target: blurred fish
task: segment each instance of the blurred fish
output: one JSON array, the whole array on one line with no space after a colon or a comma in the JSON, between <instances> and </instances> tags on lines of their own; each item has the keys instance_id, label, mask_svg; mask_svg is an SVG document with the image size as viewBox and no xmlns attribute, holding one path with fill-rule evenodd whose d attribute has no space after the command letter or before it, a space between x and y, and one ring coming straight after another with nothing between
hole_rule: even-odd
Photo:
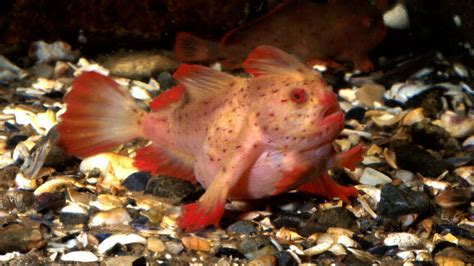
<instances>
[{"instance_id":1,"label":"blurred fish","mask_svg":"<svg viewBox=\"0 0 474 266\"><path fill-rule=\"evenodd\" d=\"M174 51L176 59L183 62L202 62L219 61L223 63L224 67L231 69L238 68L250 51L260 45L270 45L295 55L310 64L322 63L328 66L341 67L337 62L352 62L356 70L367 71L373 67L372 63L368 58L368 52L380 43L385 37L386 29L383 23L380 9L384 8L385 0L377 0L377 6L371 5L365 0L351 0L337 1L333 0L326 4L313 2L305 0L295 0L282 3L267 14L227 33L219 43L205 40L188 33L182 32L177 35Z\"/></svg>"}]
</instances>

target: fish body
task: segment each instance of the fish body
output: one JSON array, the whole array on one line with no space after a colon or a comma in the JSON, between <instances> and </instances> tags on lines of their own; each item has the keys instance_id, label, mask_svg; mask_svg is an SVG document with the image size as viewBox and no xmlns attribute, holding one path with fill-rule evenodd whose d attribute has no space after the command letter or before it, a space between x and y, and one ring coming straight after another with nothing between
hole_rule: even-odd
<instances>
[{"instance_id":1,"label":"fish body","mask_svg":"<svg viewBox=\"0 0 474 266\"><path fill-rule=\"evenodd\" d=\"M177 86L161 94L150 105L151 113L140 110L122 87L109 78L93 72L84 73L74 81L72 91L65 96L67 109L58 128L59 143L68 153L83 157L97 153L132 139L140 137L151 141L150 145L137 151L134 165L143 171L149 171L155 174L165 174L200 183L207 190L198 202L184 206L179 225L186 230L200 229L211 224L217 225L223 214L226 199L254 199L266 197L300 187L304 190L328 196L338 196L347 201L347 195L356 195L355 189L338 186L327 177L326 170L335 166L353 166L360 158L360 146L337 155L331 143L339 134L343 127L343 115L336 100L336 96L318 73L302 64L295 58L273 47L262 46L253 50L243 65L244 69L254 76L249 78L237 77L199 65L181 65L173 76L179 82Z\"/></svg>"},{"instance_id":2,"label":"fish body","mask_svg":"<svg viewBox=\"0 0 474 266\"><path fill-rule=\"evenodd\" d=\"M305 0L297 0L282 4L266 15L246 25L231 31L223 37L219 44L204 40L187 33L178 34L175 46L175 57L179 60L185 62L221 60L227 68L238 68L250 50L260 45L270 45L295 55L301 59L310 63L321 61L327 61L330 66L336 61L354 63L356 69L365 70L372 68L372 64L368 58L369 51L382 41L386 32L379 10L374 6L369 5L367 1L360 0L344 1L331 1L327 4L317 3Z\"/></svg>"}]
</instances>

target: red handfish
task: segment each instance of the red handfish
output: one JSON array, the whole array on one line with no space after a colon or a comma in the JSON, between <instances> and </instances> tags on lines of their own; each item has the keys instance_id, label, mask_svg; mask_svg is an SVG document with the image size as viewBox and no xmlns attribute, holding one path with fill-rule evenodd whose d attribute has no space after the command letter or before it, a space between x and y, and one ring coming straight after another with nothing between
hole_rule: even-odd
<instances>
[{"instance_id":1,"label":"red handfish","mask_svg":"<svg viewBox=\"0 0 474 266\"><path fill-rule=\"evenodd\" d=\"M67 109L58 128L59 143L67 153L82 157L93 155L133 139L141 137L151 141L150 146L137 150L134 165L143 171L174 176L190 181L197 181L207 190L197 202L184 206L182 215L178 222L179 226L188 231L204 228L208 225L218 225L224 211L226 199L253 199L266 197L297 188L329 197L338 197L346 201L349 195L357 195L355 188L338 186L327 174L326 170L335 166L353 167L361 158L361 145L337 155L331 143L339 134L343 127L343 114L336 100L336 95L319 74L300 62L294 57L272 47L260 46L252 51L242 66L253 77L247 78L237 77L199 65L181 65L173 76L180 84L158 96L150 105L151 112L142 111L128 94L127 89L120 86L112 79L94 72L83 73L73 81L72 89L64 98Z\"/></svg>"},{"instance_id":2,"label":"red handfish","mask_svg":"<svg viewBox=\"0 0 474 266\"><path fill-rule=\"evenodd\" d=\"M260 45L270 45L295 55L311 64L323 62L330 66L338 66L337 61L354 63L356 69L366 71L372 69L372 64L368 57L368 52L381 42L385 36L386 30L381 19L380 11L374 6L369 5L367 0L347 0L339 1L333 0L326 4L313 2L306 0L297 0L283 3L265 16L229 32L219 43L208 41L187 33L182 32L177 35L174 51L176 59L183 62L207 62L220 60L226 68L237 68L252 49ZM379 4L385 0L377 0Z\"/></svg>"}]
</instances>

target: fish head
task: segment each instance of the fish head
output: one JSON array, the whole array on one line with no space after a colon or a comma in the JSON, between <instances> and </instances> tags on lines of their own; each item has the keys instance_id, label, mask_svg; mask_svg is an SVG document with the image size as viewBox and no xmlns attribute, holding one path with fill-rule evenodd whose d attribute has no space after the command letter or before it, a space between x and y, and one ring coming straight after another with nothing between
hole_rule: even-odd
<instances>
[{"instance_id":1,"label":"fish head","mask_svg":"<svg viewBox=\"0 0 474 266\"><path fill-rule=\"evenodd\" d=\"M323 79L319 73L313 72L304 79L294 79L287 77L268 77L260 81L261 88L258 93L259 95L258 100L253 103L256 117L259 125L267 142L272 143L278 146L298 148L299 149L309 149L322 145L335 139L339 134L343 126L343 114L336 99L336 95Z\"/></svg>"}]
</instances>

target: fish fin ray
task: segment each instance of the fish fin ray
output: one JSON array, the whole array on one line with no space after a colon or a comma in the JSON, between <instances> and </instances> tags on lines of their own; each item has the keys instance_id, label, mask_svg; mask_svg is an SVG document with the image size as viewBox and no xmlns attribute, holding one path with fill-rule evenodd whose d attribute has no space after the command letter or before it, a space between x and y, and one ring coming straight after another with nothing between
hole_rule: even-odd
<instances>
[{"instance_id":1,"label":"fish fin ray","mask_svg":"<svg viewBox=\"0 0 474 266\"><path fill-rule=\"evenodd\" d=\"M246 60L241 64L245 71L255 76L270 75L283 75L288 76L288 75L304 77L310 73L316 73L298 60L297 58L284 52L277 48L265 45L261 45L251 51Z\"/></svg>"},{"instance_id":2,"label":"fish fin ray","mask_svg":"<svg viewBox=\"0 0 474 266\"><path fill-rule=\"evenodd\" d=\"M362 161L363 148L363 144L359 144L344 152L337 154L335 159L336 161L336 165L340 167L344 167L349 169L353 171L358 163Z\"/></svg>"},{"instance_id":3,"label":"fish fin ray","mask_svg":"<svg viewBox=\"0 0 474 266\"><path fill-rule=\"evenodd\" d=\"M189 232L205 228L209 225L218 226L224 212L225 203L225 199L223 200L219 200L216 202L212 203L212 205L207 202L197 202L189 204L183 206L182 213L178 220L178 226L183 229L187 232Z\"/></svg>"},{"instance_id":4,"label":"fish fin ray","mask_svg":"<svg viewBox=\"0 0 474 266\"><path fill-rule=\"evenodd\" d=\"M192 157L186 154L176 151L172 151L157 144L152 144L148 146L137 150L136 155L134 158L134 166L143 171L148 171L154 174L160 174L167 175L191 182L195 182L195 180Z\"/></svg>"},{"instance_id":5,"label":"fish fin ray","mask_svg":"<svg viewBox=\"0 0 474 266\"><path fill-rule=\"evenodd\" d=\"M216 51L219 51L219 47L218 43L206 40L189 33L185 32L181 32L177 34L175 43L174 48L174 54L175 58L179 61L188 62L210 61L218 58Z\"/></svg>"},{"instance_id":6,"label":"fish fin ray","mask_svg":"<svg viewBox=\"0 0 474 266\"><path fill-rule=\"evenodd\" d=\"M58 138L58 144L69 154L81 157L85 157L102 152L133 139L141 136L141 132L140 121L145 112L139 108L129 94L127 89L122 87L111 78L95 72L84 72L73 81L72 86L72 90L63 98L67 106L66 112L61 117L61 123L57 126Z\"/></svg>"},{"instance_id":7,"label":"fish fin ray","mask_svg":"<svg viewBox=\"0 0 474 266\"><path fill-rule=\"evenodd\" d=\"M281 171L281 172L283 176L274 186L274 190L271 195L275 195L283 192L286 191L294 186L300 178L303 173L307 171L307 167L296 167L292 169L287 171Z\"/></svg>"},{"instance_id":8,"label":"fish fin ray","mask_svg":"<svg viewBox=\"0 0 474 266\"><path fill-rule=\"evenodd\" d=\"M179 102L182 98L184 94L185 89L183 85L179 84L175 86L168 90L163 92L155 98L153 100L150 104L150 108L152 111L156 111L167 108L168 107L174 103Z\"/></svg>"},{"instance_id":9,"label":"fish fin ray","mask_svg":"<svg viewBox=\"0 0 474 266\"><path fill-rule=\"evenodd\" d=\"M299 187L298 190L330 198L338 197L345 202L348 203L350 202L349 196L357 197L358 193L357 189L352 186L342 186L338 184L326 173L325 173L313 180Z\"/></svg>"},{"instance_id":10,"label":"fish fin ray","mask_svg":"<svg viewBox=\"0 0 474 266\"><path fill-rule=\"evenodd\" d=\"M191 101L198 101L210 99L216 95L221 94L224 89L227 89L241 80L229 74L206 67L206 66L182 64L172 76L181 83L186 89Z\"/></svg>"}]
</instances>

